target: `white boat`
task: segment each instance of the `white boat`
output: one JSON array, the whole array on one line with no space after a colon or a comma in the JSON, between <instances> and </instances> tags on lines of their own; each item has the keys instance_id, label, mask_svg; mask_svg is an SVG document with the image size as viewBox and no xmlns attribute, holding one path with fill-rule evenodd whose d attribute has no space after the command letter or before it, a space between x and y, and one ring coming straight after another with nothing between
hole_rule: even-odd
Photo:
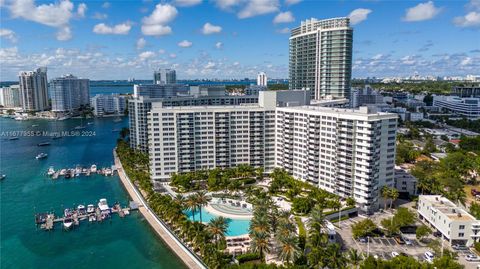
<instances>
[{"instance_id":1,"label":"white boat","mask_svg":"<svg viewBox=\"0 0 480 269\"><path fill-rule=\"evenodd\" d=\"M86 124L91 125L93 124L93 122L89 122Z\"/></svg>"},{"instance_id":2,"label":"white boat","mask_svg":"<svg viewBox=\"0 0 480 269\"><path fill-rule=\"evenodd\" d=\"M94 163L94 165L92 165L90 169L91 173L96 173L97 171L97 167Z\"/></svg>"},{"instance_id":3,"label":"white boat","mask_svg":"<svg viewBox=\"0 0 480 269\"><path fill-rule=\"evenodd\" d=\"M85 211L85 206L83 205L78 205L77 209L79 214L83 214L87 211Z\"/></svg>"},{"instance_id":4,"label":"white boat","mask_svg":"<svg viewBox=\"0 0 480 269\"><path fill-rule=\"evenodd\" d=\"M46 158L46 157L49 155L45 153L41 153L37 155L36 158L37 160Z\"/></svg>"},{"instance_id":5,"label":"white boat","mask_svg":"<svg viewBox=\"0 0 480 269\"><path fill-rule=\"evenodd\" d=\"M89 222L92 222L96 221L96 216L93 214L89 216Z\"/></svg>"},{"instance_id":6,"label":"white boat","mask_svg":"<svg viewBox=\"0 0 480 269\"><path fill-rule=\"evenodd\" d=\"M88 214L93 213L95 212L95 208L93 204L89 204L87 207L87 213L90 213Z\"/></svg>"},{"instance_id":7,"label":"white boat","mask_svg":"<svg viewBox=\"0 0 480 269\"><path fill-rule=\"evenodd\" d=\"M7 175L3 174L1 175L0 176L0 180L2 180L6 178L6 176Z\"/></svg>"},{"instance_id":8,"label":"white boat","mask_svg":"<svg viewBox=\"0 0 480 269\"><path fill-rule=\"evenodd\" d=\"M106 168L104 174L106 175L104 176L109 176L113 175L113 173L112 169L108 168Z\"/></svg>"},{"instance_id":9,"label":"white boat","mask_svg":"<svg viewBox=\"0 0 480 269\"><path fill-rule=\"evenodd\" d=\"M34 124L30 127L38 127L40 125Z\"/></svg>"},{"instance_id":10,"label":"white boat","mask_svg":"<svg viewBox=\"0 0 480 269\"><path fill-rule=\"evenodd\" d=\"M105 211L109 211L110 208L109 207L107 201L107 199L103 198L101 200L100 198L98 205L99 209L103 212Z\"/></svg>"},{"instance_id":11,"label":"white boat","mask_svg":"<svg viewBox=\"0 0 480 269\"><path fill-rule=\"evenodd\" d=\"M50 166L47 173L48 176L53 176L55 174L55 170L54 170L53 166Z\"/></svg>"},{"instance_id":12,"label":"white boat","mask_svg":"<svg viewBox=\"0 0 480 269\"><path fill-rule=\"evenodd\" d=\"M73 128L76 130L79 130L87 128L84 126L77 126Z\"/></svg>"},{"instance_id":13,"label":"white boat","mask_svg":"<svg viewBox=\"0 0 480 269\"><path fill-rule=\"evenodd\" d=\"M15 120L19 121L28 120L26 118L22 117L18 116L20 117L15 117Z\"/></svg>"},{"instance_id":14,"label":"white boat","mask_svg":"<svg viewBox=\"0 0 480 269\"><path fill-rule=\"evenodd\" d=\"M62 176L64 176L66 174L67 170L66 169L62 169L62 171L61 169L59 175Z\"/></svg>"},{"instance_id":15,"label":"white boat","mask_svg":"<svg viewBox=\"0 0 480 269\"><path fill-rule=\"evenodd\" d=\"M69 229L73 224L73 220L70 218L65 218L63 222L64 227L65 229Z\"/></svg>"},{"instance_id":16,"label":"white boat","mask_svg":"<svg viewBox=\"0 0 480 269\"><path fill-rule=\"evenodd\" d=\"M119 117L117 117L112 121L116 122L120 122L123 120Z\"/></svg>"}]
</instances>

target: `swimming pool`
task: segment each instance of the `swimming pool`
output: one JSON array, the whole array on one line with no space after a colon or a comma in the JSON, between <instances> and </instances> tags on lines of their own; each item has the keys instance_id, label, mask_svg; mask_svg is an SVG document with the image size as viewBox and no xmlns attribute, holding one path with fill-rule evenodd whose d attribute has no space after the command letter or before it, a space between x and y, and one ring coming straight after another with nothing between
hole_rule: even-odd
<instances>
[{"instance_id":1,"label":"swimming pool","mask_svg":"<svg viewBox=\"0 0 480 269\"><path fill-rule=\"evenodd\" d=\"M249 233L249 230L250 220L242 220L227 218L228 227L227 230L226 236L237 236L247 234ZM207 223L212 219L218 216L212 214L203 208L202 209L202 222ZM200 213L197 209L194 216L196 221L200 221ZM190 211L186 211L185 213L190 220L193 220L192 212Z\"/></svg>"}]
</instances>

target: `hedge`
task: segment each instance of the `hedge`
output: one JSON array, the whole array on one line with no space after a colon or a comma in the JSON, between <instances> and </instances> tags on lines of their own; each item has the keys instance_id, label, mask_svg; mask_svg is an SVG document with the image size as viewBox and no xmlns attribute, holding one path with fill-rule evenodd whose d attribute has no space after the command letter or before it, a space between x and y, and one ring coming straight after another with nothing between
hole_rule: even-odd
<instances>
[{"instance_id":1,"label":"hedge","mask_svg":"<svg viewBox=\"0 0 480 269\"><path fill-rule=\"evenodd\" d=\"M241 254L237 256L236 257L239 263L243 263L246 262L260 259L260 254L258 253L244 253L246 254Z\"/></svg>"}]
</instances>

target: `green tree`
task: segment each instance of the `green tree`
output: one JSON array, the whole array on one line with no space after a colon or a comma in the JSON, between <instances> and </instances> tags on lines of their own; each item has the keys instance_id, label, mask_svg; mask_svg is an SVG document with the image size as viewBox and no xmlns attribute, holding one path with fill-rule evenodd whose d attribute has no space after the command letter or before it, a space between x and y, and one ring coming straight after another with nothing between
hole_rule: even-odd
<instances>
[{"instance_id":1,"label":"green tree","mask_svg":"<svg viewBox=\"0 0 480 269\"><path fill-rule=\"evenodd\" d=\"M218 249L218 246L219 242L225 239L225 234L227 230L228 226L227 221L224 217L220 216L210 220L207 230L210 232L214 239L216 245Z\"/></svg>"},{"instance_id":2,"label":"green tree","mask_svg":"<svg viewBox=\"0 0 480 269\"><path fill-rule=\"evenodd\" d=\"M200 222L202 222L202 207L207 205L210 199L206 194L206 192L202 191L201 191L197 193L194 198L196 200L200 215Z\"/></svg>"},{"instance_id":3,"label":"green tree","mask_svg":"<svg viewBox=\"0 0 480 269\"><path fill-rule=\"evenodd\" d=\"M402 227L414 224L416 218L414 213L407 208L403 207L399 207L401 208L398 208L393 218L393 221L400 227Z\"/></svg>"},{"instance_id":4,"label":"green tree","mask_svg":"<svg viewBox=\"0 0 480 269\"><path fill-rule=\"evenodd\" d=\"M357 250L352 248L348 252L348 263L353 266L354 269L358 268L359 265L362 260L362 256L359 254Z\"/></svg>"},{"instance_id":5,"label":"green tree","mask_svg":"<svg viewBox=\"0 0 480 269\"><path fill-rule=\"evenodd\" d=\"M431 229L427 226L426 225L422 225L418 227L417 226L416 233L416 238L421 241L423 241L423 239L431 233Z\"/></svg>"},{"instance_id":6,"label":"green tree","mask_svg":"<svg viewBox=\"0 0 480 269\"><path fill-rule=\"evenodd\" d=\"M371 235L376 228L377 230L377 227L374 222L370 219L366 219L351 225L352 230L352 234L354 238L365 237L363 236Z\"/></svg>"},{"instance_id":7,"label":"green tree","mask_svg":"<svg viewBox=\"0 0 480 269\"><path fill-rule=\"evenodd\" d=\"M391 218L387 218L382 220L381 223L382 227L385 229L386 233L390 236L397 234L399 231L400 226L395 222L393 217Z\"/></svg>"},{"instance_id":8,"label":"green tree","mask_svg":"<svg viewBox=\"0 0 480 269\"><path fill-rule=\"evenodd\" d=\"M285 237L280 240L280 252L279 256L281 260L288 264L292 263L294 260L300 256L300 249L298 245L298 239L299 238L294 235L290 235L286 237Z\"/></svg>"}]
</instances>

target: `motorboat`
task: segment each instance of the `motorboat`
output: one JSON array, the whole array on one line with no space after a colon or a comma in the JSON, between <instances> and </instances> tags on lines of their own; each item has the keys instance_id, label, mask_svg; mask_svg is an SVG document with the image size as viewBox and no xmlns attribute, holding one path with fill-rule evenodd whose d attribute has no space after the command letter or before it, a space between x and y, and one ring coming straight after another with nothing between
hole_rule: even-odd
<instances>
[{"instance_id":1,"label":"motorboat","mask_svg":"<svg viewBox=\"0 0 480 269\"><path fill-rule=\"evenodd\" d=\"M48 146L52 144L49 142L43 142L36 145L39 146Z\"/></svg>"},{"instance_id":2,"label":"motorboat","mask_svg":"<svg viewBox=\"0 0 480 269\"><path fill-rule=\"evenodd\" d=\"M77 126L73 128L76 130L79 130L87 128L84 126Z\"/></svg>"},{"instance_id":3,"label":"motorboat","mask_svg":"<svg viewBox=\"0 0 480 269\"><path fill-rule=\"evenodd\" d=\"M93 122L88 122L87 125L93 125Z\"/></svg>"},{"instance_id":4,"label":"motorboat","mask_svg":"<svg viewBox=\"0 0 480 269\"><path fill-rule=\"evenodd\" d=\"M105 176L112 176L113 174L113 173L112 169L108 168L105 168L104 173Z\"/></svg>"},{"instance_id":5,"label":"motorboat","mask_svg":"<svg viewBox=\"0 0 480 269\"><path fill-rule=\"evenodd\" d=\"M117 117L112 121L115 122L120 122L123 120L119 117Z\"/></svg>"},{"instance_id":6,"label":"motorboat","mask_svg":"<svg viewBox=\"0 0 480 269\"><path fill-rule=\"evenodd\" d=\"M48 177L49 176L53 176L51 175L55 174L55 171L53 167L54 166L50 166L47 172Z\"/></svg>"},{"instance_id":7,"label":"motorboat","mask_svg":"<svg viewBox=\"0 0 480 269\"><path fill-rule=\"evenodd\" d=\"M95 206L93 204L90 204L87 206L87 210L86 211L88 214L96 212L95 211Z\"/></svg>"},{"instance_id":8,"label":"motorboat","mask_svg":"<svg viewBox=\"0 0 480 269\"><path fill-rule=\"evenodd\" d=\"M69 229L72 227L73 223L73 219L71 218L65 218L63 222L63 224L64 228L68 230Z\"/></svg>"},{"instance_id":9,"label":"motorboat","mask_svg":"<svg viewBox=\"0 0 480 269\"><path fill-rule=\"evenodd\" d=\"M69 218L67 217L71 217L73 213L71 209L67 208L65 209L64 210L64 217Z\"/></svg>"},{"instance_id":10,"label":"motorboat","mask_svg":"<svg viewBox=\"0 0 480 269\"><path fill-rule=\"evenodd\" d=\"M89 216L89 222L92 222L96 221L96 216L93 214Z\"/></svg>"},{"instance_id":11,"label":"motorboat","mask_svg":"<svg viewBox=\"0 0 480 269\"><path fill-rule=\"evenodd\" d=\"M41 153L37 155L36 158L37 160L46 158L46 157L49 155L45 153Z\"/></svg>"},{"instance_id":12,"label":"motorboat","mask_svg":"<svg viewBox=\"0 0 480 269\"><path fill-rule=\"evenodd\" d=\"M110 212L110 209L107 202L107 199L103 198L101 200L100 198L98 205L99 209L103 212Z\"/></svg>"},{"instance_id":13,"label":"motorboat","mask_svg":"<svg viewBox=\"0 0 480 269\"><path fill-rule=\"evenodd\" d=\"M83 205L79 205L78 204L77 209L78 214L85 214L86 212L85 206Z\"/></svg>"},{"instance_id":14,"label":"motorboat","mask_svg":"<svg viewBox=\"0 0 480 269\"><path fill-rule=\"evenodd\" d=\"M67 172L67 170L65 169L61 169L59 175L61 176L65 176Z\"/></svg>"},{"instance_id":15,"label":"motorboat","mask_svg":"<svg viewBox=\"0 0 480 269\"><path fill-rule=\"evenodd\" d=\"M90 169L91 173L96 173L97 171L97 167L94 163L94 165L92 165Z\"/></svg>"},{"instance_id":16,"label":"motorboat","mask_svg":"<svg viewBox=\"0 0 480 269\"><path fill-rule=\"evenodd\" d=\"M38 127L40 125L36 124L34 124L30 127Z\"/></svg>"},{"instance_id":17,"label":"motorboat","mask_svg":"<svg viewBox=\"0 0 480 269\"><path fill-rule=\"evenodd\" d=\"M2 180L6 178L6 176L7 175L3 174L1 175L0 176L0 180Z\"/></svg>"},{"instance_id":18,"label":"motorboat","mask_svg":"<svg viewBox=\"0 0 480 269\"><path fill-rule=\"evenodd\" d=\"M72 174L70 170L68 170L65 174L65 179L68 179L72 177Z\"/></svg>"},{"instance_id":19,"label":"motorboat","mask_svg":"<svg viewBox=\"0 0 480 269\"><path fill-rule=\"evenodd\" d=\"M17 140L20 138L16 136L13 137L10 137L9 140Z\"/></svg>"}]
</instances>

